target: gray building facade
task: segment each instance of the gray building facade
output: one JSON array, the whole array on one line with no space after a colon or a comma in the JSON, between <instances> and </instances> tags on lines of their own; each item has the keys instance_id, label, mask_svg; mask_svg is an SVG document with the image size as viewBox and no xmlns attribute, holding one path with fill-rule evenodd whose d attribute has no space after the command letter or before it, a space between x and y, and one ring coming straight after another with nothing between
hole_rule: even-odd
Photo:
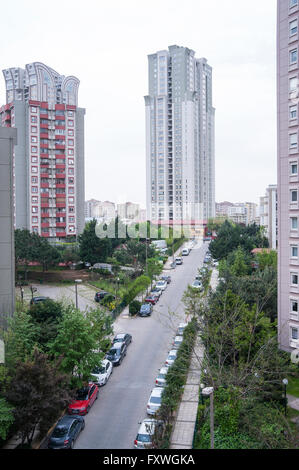
<instances>
[{"instance_id":1,"label":"gray building facade","mask_svg":"<svg viewBox=\"0 0 299 470\"><path fill-rule=\"evenodd\" d=\"M145 98L146 114L146 150L147 172L147 207L148 215L151 220L204 220L215 216L215 110L212 104L212 69L204 58L196 59L194 50L174 45L164 50L148 56L148 70L149 92Z\"/></svg>"},{"instance_id":2,"label":"gray building facade","mask_svg":"<svg viewBox=\"0 0 299 470\"><path fill-rule=\"evenodd\" d=\"M15 268L14 245L14 213L13 180L13 150L14 146L17 142L16 138L17 134L16 129L0 128L0 325L3 325L3 321L6 315L12 316L14 312L15 298Z\"/></svg>"}]
</instances>

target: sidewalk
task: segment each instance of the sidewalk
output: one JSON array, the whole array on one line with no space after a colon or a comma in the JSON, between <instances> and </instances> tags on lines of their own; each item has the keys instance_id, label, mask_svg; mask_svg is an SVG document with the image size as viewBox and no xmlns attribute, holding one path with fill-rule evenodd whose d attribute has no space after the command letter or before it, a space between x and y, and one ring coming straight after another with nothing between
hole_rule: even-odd
<instances>
[{"instance_id":1,"label":"sidewalk","mask_svg":"<svg viewBox=\"0 0 299 470\"><path fill-rule=\"evenodd\" d=\"M289 407L294 409L298 411L299 411L299 398L296 397L291 395L287 394L288 404Z\"/></svg>"},{"instance_id":2,"label":"sidewalk","mask_svg":"<svg viewBox=\"0 0 299 470\"><path fill-rule=\"evenodd\" d=\"M192 357L184 392L178 412L173 432L172 431L170 449L192 449L193 443L194 431L196 423L199 400L199 393L201 378L201 368L204 355L204 349L198 337ZM218 270L213 268L211 279L211 286L213 290L216 288L218 281Z\"/></svg>"}]
</instances>

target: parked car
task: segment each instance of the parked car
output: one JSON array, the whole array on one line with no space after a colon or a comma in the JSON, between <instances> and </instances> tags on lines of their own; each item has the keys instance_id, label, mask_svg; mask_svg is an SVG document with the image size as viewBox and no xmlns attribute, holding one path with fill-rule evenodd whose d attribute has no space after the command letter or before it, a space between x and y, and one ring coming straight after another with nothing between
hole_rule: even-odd
<instances>
[{"instance_id":1,"label":"parked car","mask_svg":"<svg viewBox=\"0 0 299 470\"><path fill-rule=\"evenodd\" d=\"M132 335L131 335L127 333L121 333L116 335L113 340L113 344L117 343L118 342L124 342L128 347L132 340Z\"/></svg>"},{"instance_id":2,"label":"parked car","mask_svg":"<svg viewBox=\"0 0 299 470\"><path fill-rule=\"evenodd\" d=\"M99 291L101 292L97 292L95 295L95 296L94 300L97 302L99 302L107 295L109 295L109 292L103 291Z\"/></svg>"},{"instance_id":3,"label":"parked car","mask_svg":"<svg viewBox=\"0 0 299 470\"><path fill-rule=\"evenodd\" d=\"M176 265L182 265L183 264L183 260L182 257L178 257L176 258L175 259Z\"/></svg>"},{"instance_id":4,"label":"parked car","mask_svg":"<svg viewBox=\"0 0 299 470\"><path fill-rule=\"evenodd\" d=\"M35 305L45 301L50 300L49 297L40 296L38 297L33 297L30 301L30 305Z\"/></svg>"},{"instance_id":5,"label":"parked car","mask_svg":"<svg viewBox=\"0 0 299 470\"><path fill-rule=\"evenodd\" d=\"M112 362L113 366L120 365L126 355L127 351L127 347L125 343L121 342L117 342L111 347L106 356L106 360L107 359Z\"/></svg>"},{"instance_id":6,"label":"parked car","mask_svg":"<svg viewBox=\"0 0 299 470\"><path fill-rule=\"evenodd\" d=\"M154 295L149 295L145 298L145 302L154 305L158 302L159 298L158 296Z\"/></svg>"},{"instance_id":7,"label":"parked car","mask_svg":"<svg viewBox=\"0 0 299 470\"><path fill-rule=\"evenodd\" d=\"M169 284L171 283L171 276L165 275L163 276L161 276L161 280L166 281L168 285Z\"/></svg>"},{"instance_id":8,"label":"parked car","mask_svg":"<svg viewBox=\"0 0 299 470\"><path fill-rule=\"evenodd\" d=\"M141 317L150 316L152 314L153 308L151 303L145 303L147 304L142 304L140 309L139 314Z\"/></svg>"},{"instance_id":9,"label":"parked car","mask_svg":"<svg viewBox=\"0 0 299 470\"><path fill-rule=\"evenodd\" d=\"M48 449L72 449L75 441L80 433L85 427L85 421L83 417L78 415L71 416L69 415L65 415L59 420L50 436L48 444Z\"/></svg>"},{"instance_id":10,"label":"parked car","mask_svg":"<svg viewBox=\"0 0 299 470\"><path fill-rule=\"evenodd\" d=\"M199 280L195 280L192 284L191 287L195 289L202 289L202 284Z\"/></svg>"},{"instance_id":11,"label":"parked car","mask_svg":"<svg viewBox=\"0 0 299 470\"><path fill-rule=\"evenodd\" d=\"M169 353L167 358L165 362L165 364L167 367L172 365L174 362L177 356L177 354L178 350L176 349L172 349Z\"/></svg>"},{"instance_id":12,"label":"parked car","mask_svg":"<svg viewBox=\"0 0 299 470\"><path fill-rule=\"evenodd\" d=\"M147 414L151 415L155 415L156 411L157 412L161 405L162 398L163 388L159 387L155 387L152 391L147 405Z\"/></svg>"},{"instance_id":13,"label":"parked car","mask_svg":"<svg viewBox=\"0 0 299 470\"><path fill-rule=\"evenodd\" d=\"M177 336L176 336L173 342L173 349L179 349L180 345L181 345L183 340L183 336L179 335Z\"/></svg>"},{"instance_id":14,"label":"parked car","mask_svg":"<svg viewBox=\"0 0 299 470\"><path fill-rule=\"evenodd\" d=\"M156 426L162 426L162 422L158 421L154 419L144 419L140 424L140 426L135 440L134 441L134 447L138 449L145 449L150 448L152 447L152 443L151 439L155 432Z\"/></svg>"},{"instance_id":15,"label":"parked car","mask_svg":"<svg viewBox=\"0 0 299 470\"><path fill-rule=\"evenodd\" d=\"M166 383L166 376L168 372L168 367L162 367L160 370L155 382L157 388L158 387L164 387Z\"/></svg>"},{"instance_id":16,"label":"parked car","mask_svg":"<svg viewBox=\"0 0 299 470\"><path fill-rule=\"evenodd\" d=\"M113 371L113 367L112 362L106 359L103 359L100 365L95 367L92 371L91 376L91 380L96 384L99 386L104 386L107 382L109 378Z\"/></svg>"},{"instance_id":17,"label":"parked car","mask_svg":"<svg viewBox=\"0 0 299 470\"><path fill-rule=\"evenodd\" d=\"M97 385L93 383L89 383L88 386L82 388L77 391L76 397L68 407L68 413L71 415L85 415L89 412L90 408L94 402L98 397L99 390Z\"/></svg>"},{"instance_id":18,"label":"parked car","mask_svg":"<svg viewBox=\"0 0 299 470\"><path fill-rule=\"evenodd\" d=\"M186 248L182 250L182 256L188 256L190 252L191 251L187 248Z\"/></svg>"},{"instance_id":19,"label":"parked car","mask_svg":"<svg viewBox=\"0 0 299 470\"><path fill-rule=\"evenodd\" d=\"M156 286L155 287L163 291L165 291L167 287L168 283L167 285L167 281L163 280L159 280L156 284Z\"/></svg>"},{"instance_id":20,"label":"parked car","mask_svg":"<svg viewBox=\"0 0 299 470\"><path fill-rule=\"evenodd\" d=\"M151 289L150 295L155 295L159 297L157 298L160 298L163 292L161 289L155 286L156 287L153 287L152 291Z\"/></svg>"},{"instance_id":21,"label":"parked car","mask_svg":"<svg viewBox=\"0 0 299 470\"><path fill-rule=\"evenodd\" d=\"M184 330L187 325L187 323L180 323L177 330L177 336L183 336Z\"/></svg>"}]
</instances>

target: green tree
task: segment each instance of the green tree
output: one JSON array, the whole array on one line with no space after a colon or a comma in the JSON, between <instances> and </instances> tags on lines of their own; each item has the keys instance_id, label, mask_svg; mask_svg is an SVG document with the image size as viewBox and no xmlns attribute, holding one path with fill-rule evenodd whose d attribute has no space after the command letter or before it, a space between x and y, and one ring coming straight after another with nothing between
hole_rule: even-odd
<instances>
[{"instance_id":1,"label":"green tree","mask_svg":"<svg viewBox=\"0 0 299 470\"><path fill-rule=\"evenodd\" d=\"M100 350L101 346L101 341L105 339L107 334L102 323L96 324L100 319L94 320L97 318L95 313L84 315L78 310L69 305L64 311L61 320L58 325L56 338L50 343L49 347L51 354L55 357L62 357L61 368L63 372L68 373L72 375L72 384L78 386L82 385L84 381L88 380L92 370L103 359L103 354ZM107 328L107 332L111 331Z\"/></svg>"},{"instance_id":2,"label":"green tree","mask_svg":"<svg viewBox=\"0 0 299 470\"><path fill-rule=\"evenodd\" d=\"M153 280L162 273L163 269L163 265L158 261L154 258L149 258L147 261L146 272L147 270L146 275L150 278L151 282L151 288L152 286Z\"/></svg>"},{"instance_id":3,"label":"green tree","mask_svg":"<svg viewBox=\"0 0 299 470\"><path fill-rule=\"evenodd\" d=\"M47 356L35 350L32 360L24 362L20 362L17 366L13 380L13 387L9 387L5 397L14 408L13 412L15 424L22 442L22 446L26 442L30 445L37 429L43 433L48 431L49 427L53 424L65 406L68 404L72 397L68 389L69 376L59 373L59 362L55 363L49 361Z\"/></svg>"},{"instance_id":4,"label":"green tree","mask_svg":"<svg viewBox=\"0 0 299 470\"><path fill-rule=\"evenodd\" d=\"M99 238L96 233L96 220L94 219L86 224L83 233L79 237L79 252L81 260L93 264L100 262L105 262L107 258L111 256L113 251L112 248L112 243L110 238Z\"/></svg>"},{"instance_id":5,"label":"green tree","mask_svg":"<svg viewBox=\"0 0 299 470\"><path fill-rule=\"evenodd\" d=\"M14 421L13 411L14 409L5 399L0 397L0 438L4 440L6 439L8 431L11 425Z\"/></svg>"}]
</instances>

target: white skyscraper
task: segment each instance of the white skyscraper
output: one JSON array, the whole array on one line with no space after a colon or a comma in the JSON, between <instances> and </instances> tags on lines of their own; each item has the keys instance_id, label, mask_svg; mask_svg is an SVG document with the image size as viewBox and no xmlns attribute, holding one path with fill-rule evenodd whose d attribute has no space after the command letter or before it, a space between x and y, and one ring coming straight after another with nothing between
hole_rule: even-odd
<instances>
[{"instance_id":1,"label":"white skyscraper","mask_svg":"<svg viewBox=\"0 0 299 470\"><path fill-rule=\"evenodd\" d=\"M214 132L215 110L212 105L212 69L204 58L200 59L195 59L195 52L190 49L174 45L164 50L148 56L149 70L149 93L145 98L146 112L146 149L147 171L147 209L149 220L173 221L191 220L202 221L215 216L215 157Z\"/></svg>"}]
</instances>

